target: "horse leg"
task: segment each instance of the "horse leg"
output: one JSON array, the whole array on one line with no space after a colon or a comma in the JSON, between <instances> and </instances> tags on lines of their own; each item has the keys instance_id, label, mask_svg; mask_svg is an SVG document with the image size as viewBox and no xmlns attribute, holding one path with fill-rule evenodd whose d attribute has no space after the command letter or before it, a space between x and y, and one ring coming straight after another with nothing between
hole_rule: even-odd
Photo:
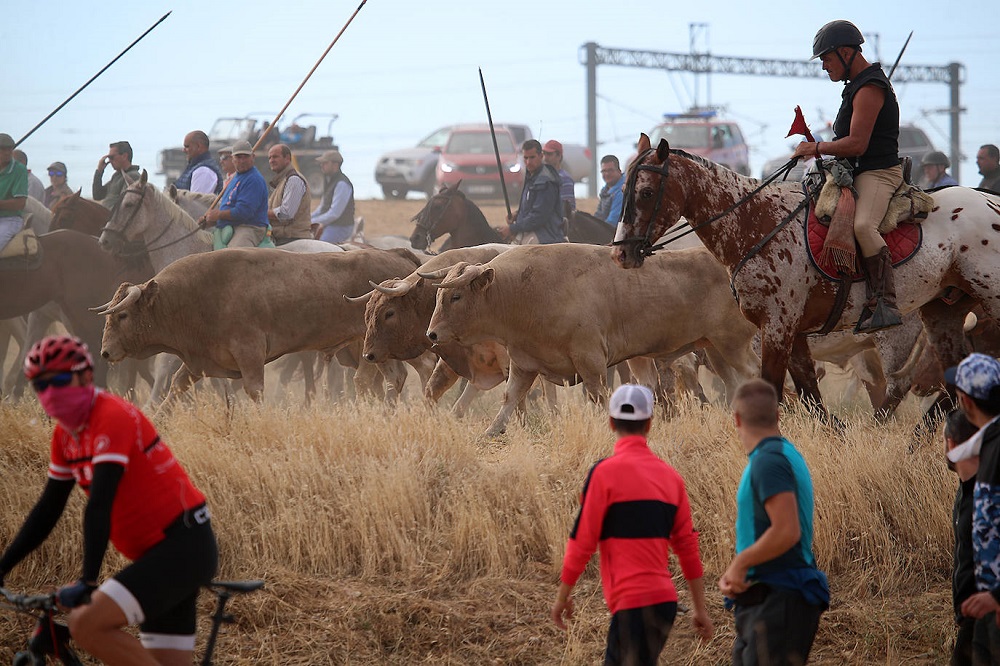
<instances>
[{"instance_id":1,"label":"horse leg","mask_svg":"<svg viewBox=\"0 0 1000 666\"><path fill-rule=\"evenodd\" d=\"M791 376L798 395L809 411L818 413L825 421L830 416L824 407L819 389L816 369L805 335L795 335L792 345L791 354L788 359L788 371Z\"/></svg>"},{"instance_id":2,"label":"horse leg","mask_svg":"<svg viewBox=\"0 0 1000 666\"><path fill-rule=\"evenodd\" d=\"M784 385L786 374L789 370L789 350L793 345L793 340L796 335L795 331L777 322L765 321L760 328L761 364L761 378L770 383L775 389L781 401L784 397Z\"/></svg>"}]
</instances>

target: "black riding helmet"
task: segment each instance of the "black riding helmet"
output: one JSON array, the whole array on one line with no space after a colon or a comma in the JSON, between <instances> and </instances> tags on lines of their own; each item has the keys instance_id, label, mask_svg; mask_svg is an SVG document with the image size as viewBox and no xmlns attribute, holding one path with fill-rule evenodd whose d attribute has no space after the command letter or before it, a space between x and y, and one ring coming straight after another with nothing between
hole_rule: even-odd
<instances>
[{"instance_id":1,"label":"black riding helmet","mask_svg":"<svg viewBox=\"0 0 1000 666\"><path fill-rule=\"evenodd\" d=\"M818 58L840 47L850 47L854 50L848 63L838 52L837 56L844 68L845 72L841 80L846 80L851 66L865 39L859 29L851 22L844 20L835 20L826 24L819 30L814 38L812 59Z\"/></svg>"},{"instance_id":2,"label":"black riding helmet","mask_svg":"<svg viewBox=\"0 0 1000 666\"><path fill-rule=\"evenodd\" d=\"M858 49L865 40L859 29L851 22L844 20L836 20L828 23L819 30L814 39L812 60L840 47L847 46Z\"/></svg>"}]
</instances>

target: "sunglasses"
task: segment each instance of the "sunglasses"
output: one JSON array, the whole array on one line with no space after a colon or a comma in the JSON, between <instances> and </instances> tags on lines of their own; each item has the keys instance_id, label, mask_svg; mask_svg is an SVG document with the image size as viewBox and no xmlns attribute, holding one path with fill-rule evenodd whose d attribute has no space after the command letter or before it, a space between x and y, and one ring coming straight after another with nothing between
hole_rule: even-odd
<instances>
[{"instance_id":1,"label":"sunglasses","mask_svg":"<svg viewBox=\"0 0 1000 666\"><path fill-rule=\"evenodd\" d=\"M66 174L63 171L49 170L48 173L49 176L63 176Z\"/></svg>"},{"instance_id":2,"label":"sunglasses","mask_svg":"<svg viewBox=\"0 0 1000 666\"><path fill-rule=\"evenodd\" d=\"M32 385L34 390L39 393L45 390L51 386L58 387L64 387L70 384L73 378L74 373L70 372L64 372L52 376L48 378L41 378L32 380Z\"/></svg>"}]
</instances>

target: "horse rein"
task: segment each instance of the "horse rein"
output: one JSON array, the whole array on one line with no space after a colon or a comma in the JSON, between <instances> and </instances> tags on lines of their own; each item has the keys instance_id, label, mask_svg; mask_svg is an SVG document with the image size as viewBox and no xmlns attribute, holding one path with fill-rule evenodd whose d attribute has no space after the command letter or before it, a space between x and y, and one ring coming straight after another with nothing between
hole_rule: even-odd
<instances>
[{"instance_id":1,"label":"horse rein","mask_svg":"<svg viewBox=\"0 0 1000 666\"><path fill-rule=\"evenodd\" d=\"M420 231L424 232L427 250L429 250L431 245L437 237L432 234L436 225L444 216L454 199L454 195L448 195L446 204L441 209L439 213L433 218L430 224L422 224L424 217L423 215L418 215L415 224ZM433 196L431 200L435 199L442 196L441 193Z\"/></svg>"},{"instance_id":2,"label":"horse rein","mask_svg":"<svg viewBox=\"0 0 1000 666\"><path fill-rule=\"evenodd\" d=\"M669 174L669 155L660 166L646 165L641 161L654 152L655 148L649 148L643 154L636 158L635 166L631 171L627 180L623 195L626 199L621 222L625 222L630 216L634 220L635 214L634 193L639 172L648 171L658 174L660 178L655 207L644 236L613 241L612 245L622 245L628 243L639 243L642 257L650 256L673 242L728 215L752 198L781 175L787 175L798 159L792 158L763 181L760 185L720 213L695 225L685 222L690 228L684 232L655 244L650 241L653 223L659 212L666 180ZM766 237L769 241L774 232ZM803 203L795 212L802 209Z\"/></svg>"}]
</instances>

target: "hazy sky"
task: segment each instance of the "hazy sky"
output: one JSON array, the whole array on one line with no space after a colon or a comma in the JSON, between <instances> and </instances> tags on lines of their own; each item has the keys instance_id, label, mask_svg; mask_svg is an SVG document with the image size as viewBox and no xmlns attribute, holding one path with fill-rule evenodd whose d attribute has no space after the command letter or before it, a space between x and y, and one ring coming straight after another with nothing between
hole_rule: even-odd
<instances>
[{"instance_id":1,"label":"hazy sky","mask_svg":"<svg viewBox=\"0 0 1000 666\"><path fill-rule=\"evenodd\" d=\"M708 25L697 33L696 48L716 55L808 60L815 31L830 19L847 18L878 40L865 45L865 55L891 66L911 29L915 33L902 61L911 65L964 64L961 183L976 186L980 178L973 159L981 143L1000 143L1000 90L995 2L809 2L801 1L684 3L623 0L619 2L517 0L489 3L479 0L369 0L291 106L284 119L306 112L340 114L332 129L359 197L381 196L372 172L381 152L414 144L442 124L486 121L476 68L483 67L494 120L529 124L540 138L585 143L587 126L585 69L580 62L580 46L592 40L603 46L688 53L692 23ZM0 73L0 129L17 140L168 10L171 16L21 146L29 156L29 166L48 184L45 167L56 159L68 163L70 185L88 196L94 167L110 141L128 139L155 184L159 150L180 145L186 131L209 128L217 117L279 110L359 4L340 0L196 2L44 0L7 6L0 31L5 57ZM640 131L648 131L665 112L681 111L695 103L724 105L748 137L754 176L766 159L787 153L792 141L785 138L795 105L801 105L813 129L833 118L839 105L841 85L827 80L715 75L709 80L686 73L604 66L598 68L598 152L627 156ZM902 119L923 127L940 150L948 149L948 90L944 84L897 84Z\"/></svg>"}]
</instances>

